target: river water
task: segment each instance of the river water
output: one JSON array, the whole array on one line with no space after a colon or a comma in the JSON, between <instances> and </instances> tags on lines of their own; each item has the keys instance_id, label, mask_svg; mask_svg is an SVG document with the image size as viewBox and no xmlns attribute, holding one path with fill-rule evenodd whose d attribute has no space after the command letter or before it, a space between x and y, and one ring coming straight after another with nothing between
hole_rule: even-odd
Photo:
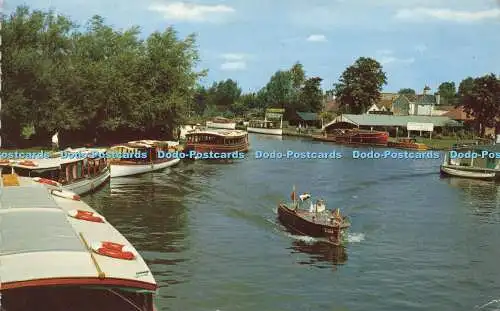
<instances>
[{"instance_id":1,"label":"river water","mask_svg":"<svg viewBox=\"0 0 500 311\"><path fill-rule=\"evenodd\" d=\"M159 310L192 311L293 311L378 310L382 311L423 310L453 311L466 310L500 310L500 267L500 186L494 183L439 177L440 159L408 160L381 159L367 160L352 159L352 148L300 139L250 135L251 151L246 159L224 164L200 161L181 164L165 171L135 177L114 179L98 192L83 198L99 211L134 244L148 263L160 287L156 302ZM292 236L276 223L276 206L279 201L289 199L293 184L299 192L310 192L313 197L322 197L330 208L339 207L353 221L345 248L328 246L311 238ZM271 160L255 159L257 150L341 152L344 157L340 159L306 160Z\"/></svg>"}]
</instances>

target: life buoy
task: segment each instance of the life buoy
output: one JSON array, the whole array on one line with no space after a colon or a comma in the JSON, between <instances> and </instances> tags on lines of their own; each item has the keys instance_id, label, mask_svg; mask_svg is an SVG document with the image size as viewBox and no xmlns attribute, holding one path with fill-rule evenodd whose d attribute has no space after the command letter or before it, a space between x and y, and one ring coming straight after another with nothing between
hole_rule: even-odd
<instances>
[{"instance_id":1,"label":"life buoy","mask_svg":"<svg viewBox=\"0 0 500 311\"><path fill-rule=\"evenodd\" d=\"M35 167L39 165L34 162L30 160L24 160L20 162L19 161L19 165L26 166Z\"/></svg>"},{"instance_id":2,"label":"life buoy","mask_svg":"<svg viewBox=\"0 0 500 311\"><path fill-rule=\"evenodd\" d=\"M101 216L93 212L81 210L70 210L72 211L68 211L68 215L76 219L87 221L100 223L104 223L104 218Z\"/></svg>"},{"instance_id":3,"label":"life buoy","mask_svg":"<svg viewBox=\"0 0 500 311\"><path fill-rule=\"evenodd\" d=\"M63 190L52 190L51 193L56 196L73 200L78 201L80 201L80 196L72 192Z\"/></svg>"},{"instance_id":4,"label":"life buoy","mask_svg":"<svg viewBox=\"0 0 500 311\"><path fill-rule=\"evenodd\" d=\"M91 245L91 249L98 254L101 255L118 259L127 260L133 260L136 258L135 251L129 246L112 242L99 242Z\"/></svg>"},{"instance_id":5,"label":"life buoy","mask_svg":"<svg viewBox=\"0 0 500 311\"><path fill-rule=\"evenodd\" d=\"M62 185L59 182L49 179L37 177L35 177L34 176L33 181L37 182L54 186L60 187Z\"/></svg>"}]
</instances>

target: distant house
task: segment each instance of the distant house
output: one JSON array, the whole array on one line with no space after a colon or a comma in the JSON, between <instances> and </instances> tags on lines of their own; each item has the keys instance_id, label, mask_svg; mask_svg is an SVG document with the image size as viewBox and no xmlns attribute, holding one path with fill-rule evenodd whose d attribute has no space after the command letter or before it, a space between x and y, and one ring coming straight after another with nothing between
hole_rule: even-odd
<instances>
[{"instance_id":1,"label":"distant house","mask_svg":"<svg viewBox=\"0 0 500 311\"><path fill-rule=\"evenodd\" d=\"M431 95L426 93L418 95L405 95L401 94L393 101L392 106L392 112L396 115L411 115L426 116L430 116L434 115L435 107L439 105L440 101L440 95Z\"/></svg>"}]
</instances>

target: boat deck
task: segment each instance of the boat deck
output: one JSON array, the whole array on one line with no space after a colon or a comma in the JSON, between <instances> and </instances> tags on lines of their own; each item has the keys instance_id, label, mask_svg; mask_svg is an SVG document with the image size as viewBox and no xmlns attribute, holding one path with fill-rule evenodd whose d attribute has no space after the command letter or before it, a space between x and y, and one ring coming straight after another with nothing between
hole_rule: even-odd
<instances>
[{"instance_id":1,"label":"boat deck","mask_svg":"<svg viewBox=\"0 0 500 311\"><path fill-rule=\"evenodd\" d=\"M320 212L316 213L312 212L312 213L306 210L302 210L300 209L296 211L297 215L306 220L313 223L326 226L332 226L332 211L327 209L327 210ZM346 228L350 227L350 223L348 222L346 218L344 218L344 221L341 226L342 228ZM290 206L286 205L289 209L293 209Z\"/></svg>"},{"instance_id":2,"label":"boat deck","mask_svg":"<svg viewBox=\"0 0 500 311\"><path fill-rule=\"evenodd\" d=\"M3 175L1 179L0 194L0 235L2 239L2 247L0 251L0 274L2 278L2 290L31 286L58 285L90 285L119 286L154 291L157 285L147 265L130 243L108 222L98 223L85 221L69 217L68 212L75 209L89 211L99 215L84 202L54 196L41 184L34 182L29 178L19 177L15 175ZM109 241L130 246L138 256L133 260L122 260L93 253L88 247L91 243Z\"/></svg>"}]
</instances>

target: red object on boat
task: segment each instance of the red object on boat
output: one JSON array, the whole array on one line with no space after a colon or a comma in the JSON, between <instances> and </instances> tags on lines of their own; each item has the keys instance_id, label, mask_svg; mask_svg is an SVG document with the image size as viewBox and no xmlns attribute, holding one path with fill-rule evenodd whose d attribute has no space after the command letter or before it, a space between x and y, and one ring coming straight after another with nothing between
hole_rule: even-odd
<instances>
[{"instance_id":1,"label":"red object on boat","mask_svg":"<svg viewBox=\"0 0 500 311\"><path fill-rule=\"evenodd\" d=\"M388 132L364 130L353 129L351 130L344 130L335 135L335 140L337 143L346 144L364 145L383 146L387 146L388 142L389 134Z\"/></svg>"}]
</instances>

